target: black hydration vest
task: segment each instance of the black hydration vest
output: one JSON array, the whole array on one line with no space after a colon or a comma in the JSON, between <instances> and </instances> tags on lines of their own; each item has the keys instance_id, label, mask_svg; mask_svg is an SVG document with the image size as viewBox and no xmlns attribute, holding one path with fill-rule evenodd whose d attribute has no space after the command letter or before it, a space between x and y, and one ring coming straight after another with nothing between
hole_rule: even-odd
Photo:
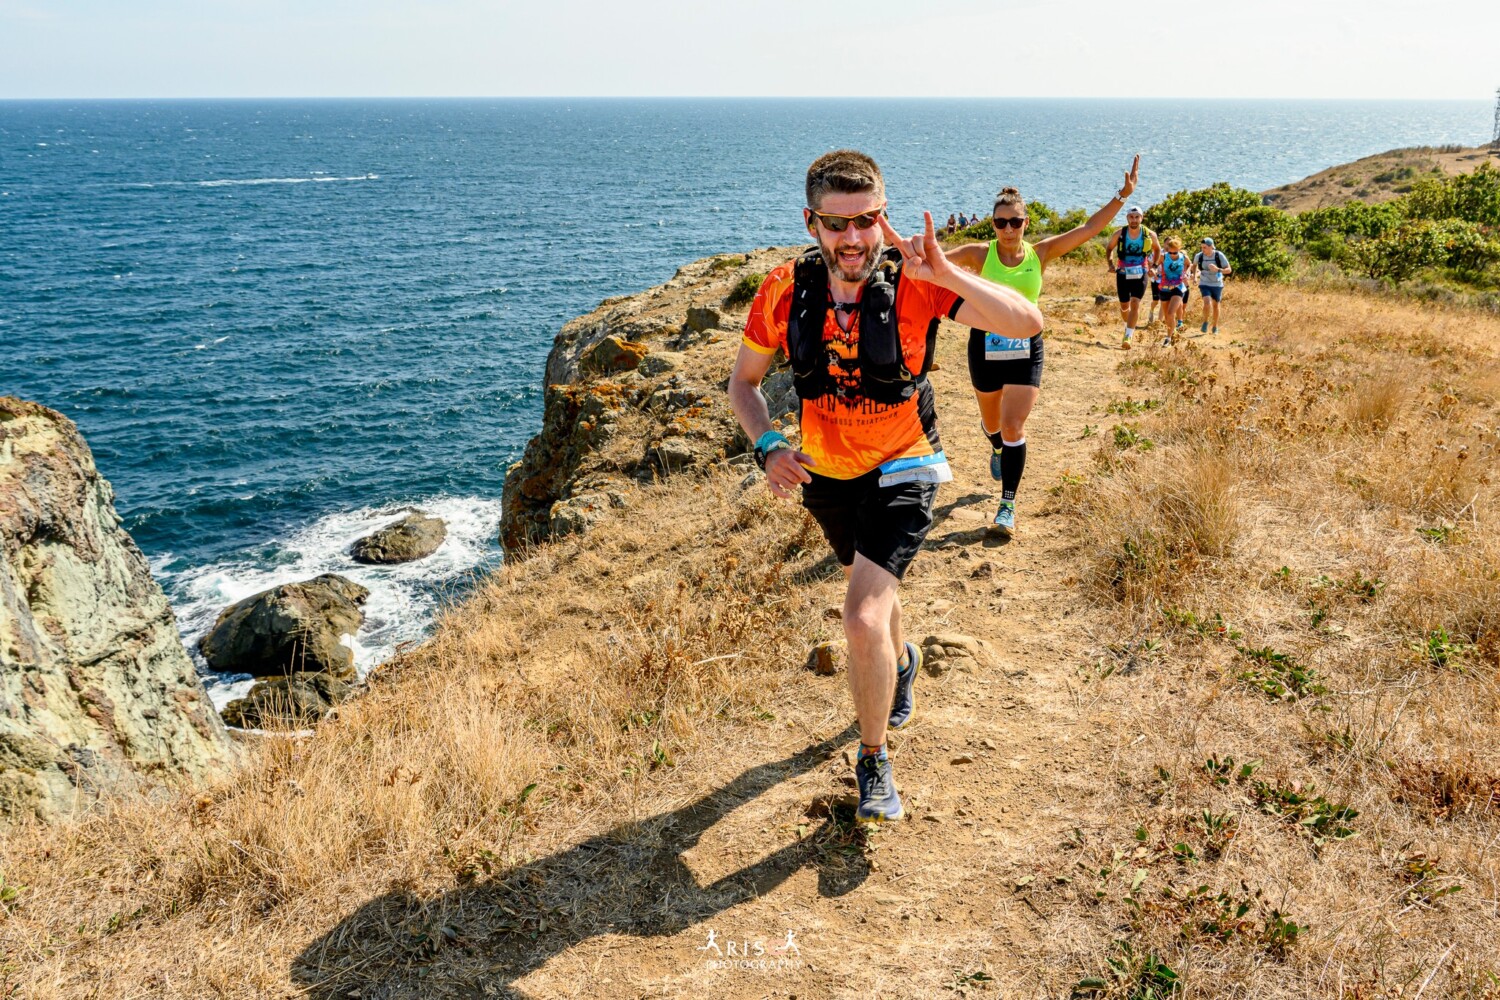
<instances>
[{"instance_id":1,"label":"black hydration vest","mask_svg":"<svg viewBox=\"0 0 1500 1000\"><path fill-rule=\"evenodd\" d=\"M787 343L795 390L801 402L828 396L859 397L879 404L894 405L910 399L924 384L933 359L940 318L933 318L929 326L921 371L914 373L907 367L901 346L895 304L901 273L900 252L890 247L866 284L859 305L857 356L860 376L858 393L840 387L829 371L831 354L823 339L826 316L832 305L828 289L828 268L816 246L798 258L795 265L793 295L787 330Z\"/></svg>"}]
</instances>

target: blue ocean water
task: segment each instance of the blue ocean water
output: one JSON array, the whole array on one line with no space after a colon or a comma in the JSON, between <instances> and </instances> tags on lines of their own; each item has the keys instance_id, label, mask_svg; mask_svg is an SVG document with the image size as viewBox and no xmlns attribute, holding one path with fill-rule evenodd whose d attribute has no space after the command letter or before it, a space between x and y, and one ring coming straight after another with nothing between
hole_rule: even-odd
<instances>
[{"instance_id":1,"label":"blue ocean water","mask_svg":"<svg viewBox=\"0 0 1500 1000\"><path fill-rule=\"evenodd\" d=\"M56 407L81 425L131 532L153 562L191 644L225 603L274 583L337 570L371 585L370 622L356 639L363 668L423 631L441 594L499 558L494 539L504 472L539 425L543 360L559 325L605 298L660 283L683 262L706 254L801 241L802 172L814 156L838 145L865 149L883 165L897 227L915 228L922 212L984 211L1005 183L1058 208L1098 205L1115 189L1132 153L1143 153L1140 202L1221 179L1260 190L1372 152L1405 145L1485 142L1491 122L1487 102L1229 102L1096 100L550 100L98 101L0 102L0 390ZM392 570L355 569L346 545L404 504L418 504L449 518L454 538L434 560Z\"/></svg>"}]
</instances>

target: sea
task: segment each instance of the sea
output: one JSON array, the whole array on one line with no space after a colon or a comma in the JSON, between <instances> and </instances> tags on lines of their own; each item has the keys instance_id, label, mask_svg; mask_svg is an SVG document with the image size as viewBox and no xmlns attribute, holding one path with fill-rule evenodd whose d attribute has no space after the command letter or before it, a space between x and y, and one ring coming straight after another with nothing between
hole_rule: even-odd
<instances>
[{"instance_id":1,"label":"sea","mask_svg":"<svg viewBox=\"0 0 1500 1000\"><path fill-rule=\"evenodd\" d=\"M1139 203L1221 180L1259 191L1371 153L1405 145L1480 144L1490 138L1489 102L869 99L604 99L0 101L0 391L46 404L77 422L115 492L117 508L171 601L190 652L224 606L273 585L335 571L370 587L366 624L353 639L362 672L424 635L439 610L497 565L502 478L541 424L543 362L560 325L602 300L667 280L681 264L710 254L805 242L800 213L805 166L829 148L858 147L882 164L895 225L915 231L923 213L984 212L1005 184L1058 209L1098 207L1117 189L1133 154L1141 154ZM431 559L387 569L354 565L348 545L413 505L447 520L450 538ZM217 704L244 692L248 679L210 674L197 659Z\"/></svg>"}]
</instances>

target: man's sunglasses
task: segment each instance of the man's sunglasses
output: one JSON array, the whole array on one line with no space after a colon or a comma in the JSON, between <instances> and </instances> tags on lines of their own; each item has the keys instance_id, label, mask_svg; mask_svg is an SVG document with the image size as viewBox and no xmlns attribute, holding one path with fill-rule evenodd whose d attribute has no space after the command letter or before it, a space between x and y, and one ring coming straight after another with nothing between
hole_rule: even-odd
<instances>
[{"instance_id":1,"label":"man's sunglasses","mask_svg":"<svg viewBox=\"0 0 1500 1000\"><path fill-rule=\"evenodd\" d=\"M852 222L857 230L864 231L874 226L883 213L883 209L851 216L825 214L808 208L811 217L821 223L823 227L831 232L838 233L844 232Z\"/></svg>"},{"instance_id":2,"label":"man's sunglasses","mask_svg":"<svg viewBox=\"0 0 1500 1000\"><path fill-rule=\"evenodd\" d=\"M1002 218L997 217L993 219L994 226L997 231L1007 227L1020 230L1029 219L1025 216L1020 217Z\"/></svg>"}]
</instances>

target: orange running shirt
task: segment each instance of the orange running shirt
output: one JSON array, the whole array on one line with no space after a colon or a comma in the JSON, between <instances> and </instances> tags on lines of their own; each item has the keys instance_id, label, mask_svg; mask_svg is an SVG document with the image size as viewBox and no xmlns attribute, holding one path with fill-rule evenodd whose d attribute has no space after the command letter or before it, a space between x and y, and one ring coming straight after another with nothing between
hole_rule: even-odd
<instances>
[{"instance_id":1,"label":"orange running shirt","mask_svg":"<svg viewBox=\"0 0 1500 1000\"><path fill-rule=\"evenodd\" d=\"M920 390L904 402L892 405L829 395L802 403L801 448L813 458L812 473L838 479L851 479L870 472L888 460L932 456L941 452L932 387L923 379ZM924 361L928 326L935 318L950 317L962 301L957 294L933 284L903 276L897 286L896 308L901 345L908 370L919 372ZM787 348L786 335L793 294L795 260L777 267L766 276L752 304L742 342L756 352L768 355ZM849 333L840 329L832 308L827 309L822 338L850 368L830 363L830 372L842 384L858 385L857 353L859 317L856 311Z\"/></svg>"}]
</instances>

